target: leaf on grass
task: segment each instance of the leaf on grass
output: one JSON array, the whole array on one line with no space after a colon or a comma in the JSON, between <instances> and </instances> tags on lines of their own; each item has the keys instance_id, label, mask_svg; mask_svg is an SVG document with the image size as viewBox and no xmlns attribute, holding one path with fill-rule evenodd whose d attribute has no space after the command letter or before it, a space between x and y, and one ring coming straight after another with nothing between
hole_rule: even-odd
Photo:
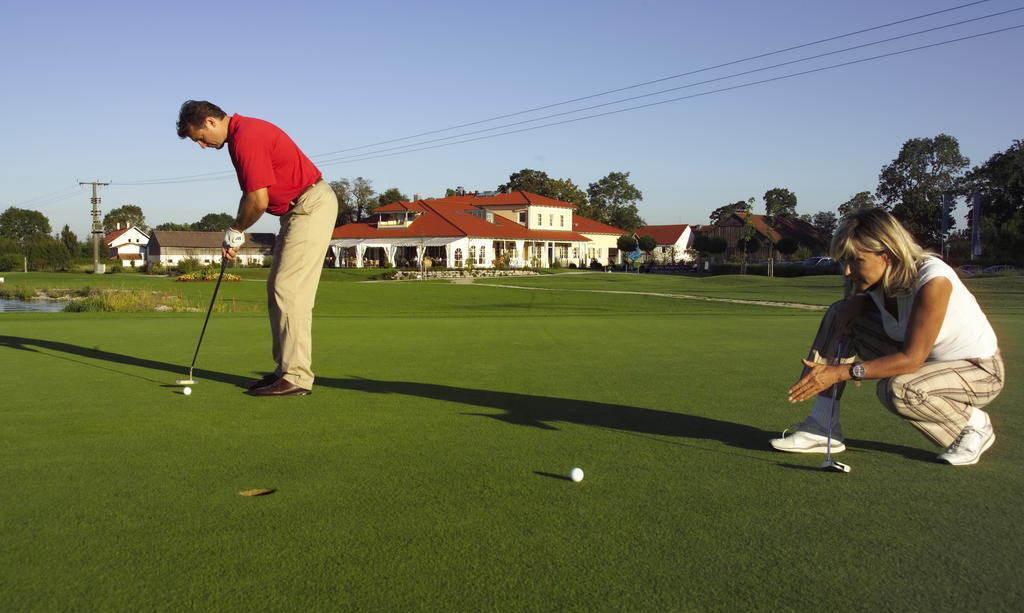
<instances>
[{"instance_id":1,"label":"leaf on grass","mask_svg":"<svg viewBox=\"0 0 1024 613\"><path fill-rule=\"evenodd\" d=\"M255 489L252 489L240 491L240 495L245 496L260 496L270 494L276 491L275 489L270 489L259 488Z\"/></svg>"}]
</instances>

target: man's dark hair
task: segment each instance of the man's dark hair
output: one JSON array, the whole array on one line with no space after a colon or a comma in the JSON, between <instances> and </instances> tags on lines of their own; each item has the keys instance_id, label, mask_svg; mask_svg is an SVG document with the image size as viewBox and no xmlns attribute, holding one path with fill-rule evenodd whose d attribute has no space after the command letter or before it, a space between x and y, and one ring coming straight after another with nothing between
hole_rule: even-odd
<instances>
[{"instance_id":1,"label":"man's dark hair","mask_svg":"<svg viewBox=\"0 0 1024 613\"><path fill-rule=\"evenodd\" d=\"M187 100L181 107L177 124L177 133L179 137L183 139L187 137L189 128L197 129L201 128L206 118L211 117L217 119L222 119L226 117L226 113L216 105L207 101L203 101Z\"/></svg>"}]
</instances>

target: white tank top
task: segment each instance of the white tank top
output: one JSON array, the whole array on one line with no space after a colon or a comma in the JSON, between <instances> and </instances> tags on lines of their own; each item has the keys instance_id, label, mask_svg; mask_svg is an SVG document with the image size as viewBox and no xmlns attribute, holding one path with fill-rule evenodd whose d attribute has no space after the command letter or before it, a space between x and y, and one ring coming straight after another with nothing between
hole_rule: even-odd
<instances>
[{"instance_id":1,"label":"white tank top","mask_svg":"<svg viewBox=\"0 0 1024 613\"><path fill-rule=\"evenodd\" d=\"M952 292L941 328L927 361L949 361L965 359L993 357L998 351L998 342L993 329L974 297L958 277L954 270L941 260L934 257L926 257L918 269L918 279L909 294L897 296L898 317L893 317L885 307L883 290L879 287L869 292L882 316L882 323L887 336L898 342L904 341L913 303L919 291L928 281L940 277L948 278L952 284Z\"/></svg>"}]
</instances>

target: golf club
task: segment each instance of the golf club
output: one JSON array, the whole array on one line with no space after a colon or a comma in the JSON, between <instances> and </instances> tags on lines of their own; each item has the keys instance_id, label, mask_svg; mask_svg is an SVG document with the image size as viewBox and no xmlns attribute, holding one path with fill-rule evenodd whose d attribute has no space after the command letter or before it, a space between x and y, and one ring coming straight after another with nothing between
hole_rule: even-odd
<instances>
[{"instance_id":1,"label":"golf club","mask_svg":"<svg viewBox=\"0 0 1024 613\"><path fill-rule=\"evenodd\" d=\"M851 469L850 466L833 460L831 454L831 443L832 429L835 418L835 409L839 382L832 385L832 389L829 424L827 430L826 457L820 468L823 470L834 472L849 473ZM843 343L841 340L837 345L835 363L837 364L841 363L843 352Z\"/></svg>"},{"instance_id":2,"label":"golf club","mask_svg":"<svg viewBox=\"0 0 1024 613\"><path fill-rule=\"evenodd\" d=\"M179 379L174 382L178 385L193 385L196 383L193 377L193 370L203 338L216 298L224 273L227 261L227 258L222 256L221 262L220 271L206 315L199 338L192 362L189 368L188 378L184 379Z\"/></svg>"}]
</instances>

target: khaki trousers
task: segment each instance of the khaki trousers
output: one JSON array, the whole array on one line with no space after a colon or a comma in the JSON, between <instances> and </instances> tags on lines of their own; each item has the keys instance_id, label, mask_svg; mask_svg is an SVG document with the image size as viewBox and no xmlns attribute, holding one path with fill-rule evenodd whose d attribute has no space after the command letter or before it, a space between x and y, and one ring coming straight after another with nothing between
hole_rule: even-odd
<instances>
[{"instance_id":1,"label":"khaki trousers","mask_svg":"<svg viewBox=\"0 0 1024 613\"><path fill-rule=\"evenodd\" d=\"M877 396L884 406L904 419L941 447L948 447L965 427L973 407L983 408L999 394L1004 384L1004 363L999 353L992 357L945 361L928 361L916 372L879 380L877 384ZM808 357L809 361L825 364L830 363L826 356L837 356L839 341L843 340L840 358L843 363L870 360L900 351L902 345L885 335L880 313L869 298L863 312L853 323L851 331L842 338L837 315L843 301L832 304L823 318ZM838 384L837 397L841 398L846 382Z\"/></svg>"},{"instance_id":2,"label":"khaki trousers","mask_svg":"<svg viewBox=\"0 0 1024 613\"><path fill-rule=\"evenodd\" d=\"M324 260L337 217L338 203L334 192L326 181L321 180L299 197L291 210L280 218L280 230L275 245L272 264L267 283L268 306L272 339L272 355L277 366L275 374L300 387L311 389L314 381L312 369L312 313Z\"/></svg>"}]
</instances>

